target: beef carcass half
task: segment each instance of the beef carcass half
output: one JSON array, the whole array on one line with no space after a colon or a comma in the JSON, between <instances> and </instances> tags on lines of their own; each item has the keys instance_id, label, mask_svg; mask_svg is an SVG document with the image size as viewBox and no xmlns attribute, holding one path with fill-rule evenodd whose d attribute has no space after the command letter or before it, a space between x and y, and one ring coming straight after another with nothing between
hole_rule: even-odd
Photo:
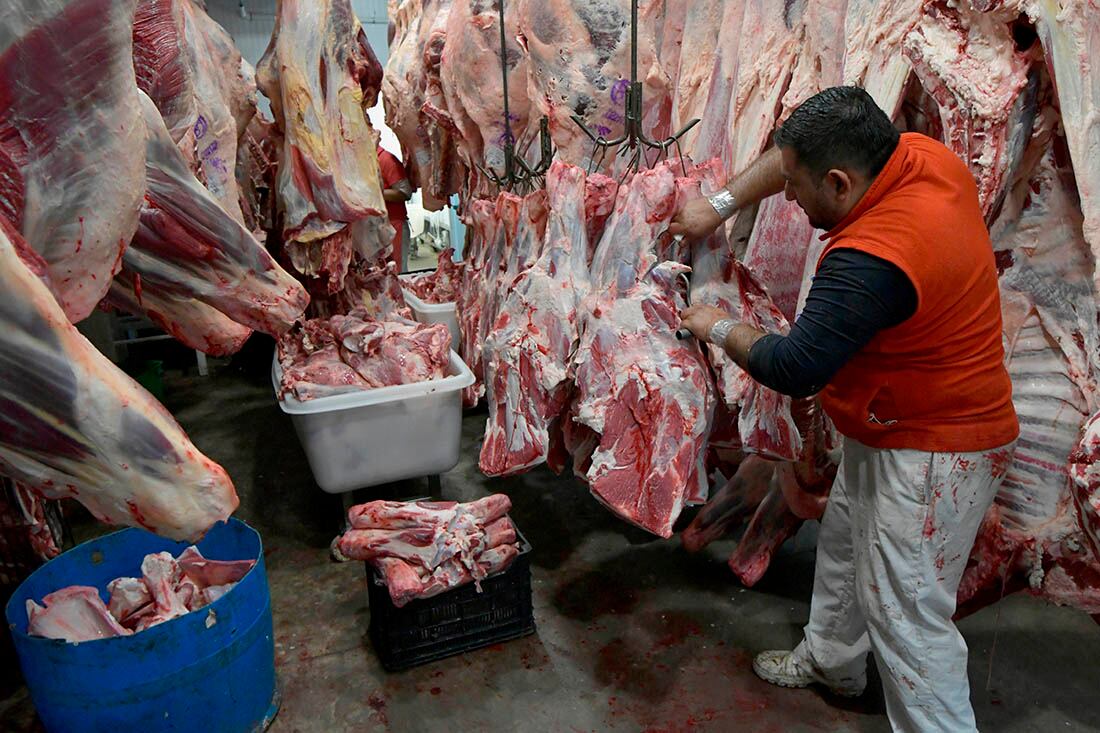
<instances>
[{"instance_id":1,"label":"beef carcass half","mask_svg":"<svg viewBox=\"0 0 1100 733\"><path fill-rule=\"evenodd\" d=\"M1008 590L1026 588L1054 602L1072 604L1094 613L1100 610L1100 590L1087 580L1100 570L1091 549L1090 521L1079 511L1090 503L1073 502L1082 497L1078 470L1071 474L1071 454L1078 453L1073 462L1081 466L1079 439L1081 427L1097 409L1097 354L1096 299L1091 276L1092 254L1083 234L1083 219L1075 203L1074 171L1057 151L1066 149L1052 118L1040 122L1025 160L1027 164L1014 181L992 233L1000 265L1006 363L1013 382L1013 401L1021 421L1021 434L1014 459L1004 467L1005 477L993 510L986 517L958 592L962 613L991 602Z\"/></svg>"},{"instance_id":2,"label":"beef carcass half","mask_svg":"<svg viewBox=\"0 0 1100 733\"><path fill-rule=\"evenodd\" d=\"M517 42L521 10L517 2L504 5L505 59L501 58L501 32L497 3L478 0L454 0L447 19L445 51L442 55L439 72L446 108L458 131L457 146L473 179L483 181L475 190L486 188L489 181L478 173L477 165L503 170L505 163L505 142L518 143L522 149L528 122L530 103L527 96L528 60ZM506 67L509 116L505 121L503 106L504 92L501 64Z\"/></svg>"},{"instance_id":3,"label":"beef carcass half","mask_svg":"<svg viewBox=\"0 0 1100 733\"><path fill-rule=\"evenodd\" d=\"M575 361L577 396L574 418L599 436L586 474L592 493L619 516L663 537L668 537L688 495L702 498L706 494L704 461L713 407L713 389L702 352L694 341L677 341L675 334L685 302L677 287L678 274L688 269L676 262L658 260L656 252L683 195L670 162L635 175L621 191L594 258L591 271L592 290L582 307L582 334Z\"/></svg>"},{"instance_id":4,"label":"beef carcass half","mask_svg":"<svg viewBox=\"0 0 1100 733\"><path fill-rule=\"evenodd\" d=\"M922 9L919 22L906 38L904 48L923 90L934 98L940 114L944 141L970 168L978 184L979 201L987 215L1004 194L1013 163L1031 136L1038 83L1036 74L1030 94L1020 94L1028 84L1029 70L1035 60L1038 44L1019 50L1013 36L1013 27L1019 10L1009 7L974 9L974 3L963 2L950 6L944 3L928 3Z\"/></svg>"},{"instance_id":5,"label":"beef carcass half","mask_svg":"<svg viewBox=\"0 0 1100 733\"><path fill-rule=\"evenodd\" d=\"M208 16L202 5L194 0L139 0L133 24L134 66L140 88L149 95L163 115L169 131L194 172L224 208L236 219L242 220L237 182L234 169L239 141L256 110L255 72L242 56L225 30Z\"/></svg>"},{"instance_id":6,"label":"beef carcass half","mask_svg":"<svg viewBox=\"0 0 1100 733\"><path fill-rule=\"evenodd\" d=\"M133 235L144 188L144 128L131 57L131 28L136 0L16 0L0 6L0 212L47 261L52 289L70 321L76 322L88 316L107 291L119 266L122 252Z\"/></svg>"},{"instance_id":7,"label":"beef carcass half","mask_svg":"<svg viewBox=\"0 0 1100 733\"><path fill-rule=\"evenodd\" d=\"M464 266L456 306L456 314L459 321L461 356L475 376L475 384L463 391L464 406L474 407L484 393L483 372L481 357L482 342L480 332L486 295L482 285L492 252L497 245L498 234L503 235L500 229L500 220L496 217L494 203L484 199L478 199L470 203L466 216L469 235L469 245L464 255Z\"/></svg>"},{"instance_id":8,"label":"beef carcass half","mask_svg":"<svg viewBox=\"0 0 1100 733\"><path fill-rule=\"evenodd\" d=\"M285 136L276 186L284 240L298 270L307 275L325 275L333 292L340 290L351 253L349 225L361 219L385 214L374 136L364 111L374 103L381 80L381 67L348 0L279 0L272 40L259 66L259 86L271 101L276 123ZM325 250L334 248L340 253L337 258Z\"/></svg>"},{"instance_id":9,"label":"beef carcass half","mask_svg":"<svg viewBox=\"0 0 1100 733\"><path fill-rule=\"evenodd\" d=\"M1093 252L1094 267L1100 267L1100 114L1100 72L1095 61L1097 49L1100 45L1100 8L1095 0L1074 0L1070 2L1055 2L1051 0L1023 0L1022 6L1038 32L1057 91L1058 105L1069 151L1074 166L1083 220L1083 236ZM1100 291L1100 274L1094 269L1094 291Z\"/></svg>"},{"instance_id":10,"label":"beef carcass half","mask_svg":"<svg viewBox=\"0 0 1100 733\"><path fill-rule=\"evenodd\" d=\"M422 80L422 102L418 112L421 127L430 152L431 164L427 175L421 182L425 193L424 200L431 209L439 209L449 199L450 195L459 191L465 181L467 171L465 161L459 153L461 131L454 119L455 115L447 106L447 99L442 78L442 65L445 57L450 26L449 19L456 0L440 0L427 6L419 28L418 41L424 69ZM463 27L462 33L470 31Z\"/></svg>"},{"instance_id":11,"label":"beef carcass half","mask_svg":"<svg viewBox=\"0 0 1100 733\"><path fill-rule=\"evenodd\" d=\"M571 118L578 115L595 134L612 140L622 134L627 90L629 86L631 64L630 3L626 0L564 0L557 2L522 0L517 8L523 44L530 58L529 97L533 107L531 118L547 116L559 160L587 168L592 161L593 148L590 140ZM643 84L644 118L652 120L654 107L668 103L669 80L659 61L655 31L662 22L662 2L642 2L640 6L637 56L638 78Z\"/></svg>"},{"instance_id":12,"label":"beef carcass half","mask_svg":"<svg viewBox=\"0 0 1100 733\"><path fill-rule=\"evenodd\" d=\"M139 526L174 539L197 539L216 521L227 519L239 503L226 471L197 451L169 413L135 382L123 374L74 329L42 280L48 276L46 264L0 216L0 278L6 295L0 306L0 320L3 324L0 377L0 470L50 498L75 498L103 522Z\"/></svg>"},{"instance_id":13,"label":"beef carcass half","mask_svg":"<svg viewBox=\"0 0 1100 733\"><path fill-rule=\"evenodd\" d=\"M494 327L483 348L490 411L479 461L480 469L488 475L512 475L546 461L557 422L570 394L570 363L579 338L577 308L588 292L588 275L585 212L585 176L582 169L556 161L549 170L546 182L550 215L543 252L533 266L521 273L510 285Z\"/></svg>"},{"instance_id":14,"label":"beef carcass half","mask_svg":"<svg viewBox=\"0 0 1100 733\"><path fill-rule=\"evenodd\" d=\"M153 291L182 298L194 298L218 310L244 326L275 335L285 332L303 313L309 299L303 287L273 261L270 255L194 176L170 136L156 108L141 92L147 126L146 159L147 187L137 234L123 255L124 271L134 279L133 295L140 306L145 293ZM195 324L166 322L168 332L193 348L204 348L210 340ZM154 310L158 321L169 321ZM198 331L201 341L193 337Z\"/></svg>"},{"instance_id":15,"label":"beef carcass half","mask_svg":"<svg viewBox=\"0 0 1100 733\"><path fill-rule=\"evenodd\" d=\"M402 147L404 165L408 173L410 182L415 187L420 187L432 162L425 129L420 125L420 110L422 95L424 68L419 40L419 29L424 14L420 0L404 0L397 9L391 6L390 17L394 34L390 44L389 54L382 83L382 90L387 126L395 131Z\"/></svg>"}]
</instances>

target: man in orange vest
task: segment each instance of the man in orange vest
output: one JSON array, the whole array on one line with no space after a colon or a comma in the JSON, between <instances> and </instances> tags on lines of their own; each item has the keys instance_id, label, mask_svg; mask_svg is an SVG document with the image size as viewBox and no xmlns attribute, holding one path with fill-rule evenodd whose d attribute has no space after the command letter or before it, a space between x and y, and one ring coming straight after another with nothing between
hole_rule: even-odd
<instances>
[{"instance_id":1,"label":"man in orange vest","mask_svg":"<svg viewBox=\"0 0 1100 733\"><path fill-rule=\"evenodd\" d=\"M763 333L710 306L694 306L683 312L683 323L697 338L715 343L761 384L792 396L820 395L821 404L844 438L842 461L820 527L811 611L803 640L794 651L768 651L757 655L753 668L762 679L790 688L819 683L842 695L860 695L866 684L866 654L873 652L881 674L891 726L900 731L975 731L966 672L967 647L952 620L957 590L979 527L1010 465L1019 429L1004 361L999 293L993 253L973 178L964 163L939 142L918 134L900 134L866 92L854 87L835 87L816 94L795 110L775 135L775 146L716 195L686 202L670 229L691 239L703 238L739 209L781 191L797 202L828 241L803 308L787 336Z\"/></svg>"}]
</instances>

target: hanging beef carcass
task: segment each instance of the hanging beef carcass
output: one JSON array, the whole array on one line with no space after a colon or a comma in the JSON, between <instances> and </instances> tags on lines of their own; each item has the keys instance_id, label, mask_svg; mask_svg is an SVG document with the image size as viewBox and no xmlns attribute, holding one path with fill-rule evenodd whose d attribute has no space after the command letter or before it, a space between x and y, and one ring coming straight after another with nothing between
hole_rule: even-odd
<instances>
[{"instance_id":1,"label":"hanging beef carcass","mask_svg":"<svg viewBox=\"0 0 1100 733\"><path fill-rule=\"evenodd\" d=\"M478 464L486 475L511 475L546 461L559 420L570 393L570 361L579 339L577 306L588 293L588 274L585 211L585 176L582 169L558 162L551 166L547 178L549 218L541 257L528 269L520 273L508 287L495 324L483 348L490 414Z\"/></svg>"},{"instance_id":2,"label":"hanging beef carcass","mask_svg":"<svg viewBox=\"0 0 1100 733\"><path fill-rule=\"evenodd\" d=\"M244 224L258 239L262 235L266 240L266 232L274 226L272 209L279 150L281 142L272 120L263 113L257 113L250 122L237 150L236 175Z\"/></svg>"},{"instance_id":3,"label":"hanging beef carcass","mask_svg":"<svg viewBox=\"0 0 1100 733\"><path fill-rule=\"evenodd\" d=\"M240 325L276 335L286 331L302 314L309 300L302 286L278 266L268 253L196 178L172 140L155 106L141 91L146 123L146 193L137 234L123 255L123 274L113 288L112 302L124 309L147 313L167 331L190 347L225 354L224 348L211 346L224 340L208 332L212 321L202 317L191 323L183 313L164 314L151 302L147 308L143 299L154 293L180 300L194 299L218 310Z\"/></svg>"},{"instance_id":4,"label":"hanging beef carcass","mask_svg":"<svg viewBox=\"0 0 1100 733\"><path fill-rule=\"evenodd\" d=\"M671 163L635 175L621 191L591 266L592 290L583 305L582 335L575 360L577 395L573 418L597 435L586 474L592 493L619 516L663 537L669 536L687 497L705 498L705 470L703 464L713 407L713 391L701 350L694 342L676 340L675 333L685 303L676 279L689 268L673 261L659 261L657 251L664 248L668 224L683 195Z\"/></svg>"},{"instance_id":5,"label":"hanging beef carcass","mask_svg":"<svg viewBox=\"0 0 1100 733\"><path fill-rule=\"evenodd\" d=\"M681 48L674 76L673 95L671 100L672 128L678 130L693 119L702 119L709 100L718 57L723 54L734 56L736 50L719 45L719 36L724 27L723 18L727 6L740 3L731 3L720 0L703 0L690 3L691 7L685 18L681 41ZM694 128L680 141L685 151L693 151L693 157L697 160L708 160L715 154L695 156L693 143L698 133L698 128ZM668 63L663 58L662 62L668 70ZM728 89L724 97L729 100Z\"/></svg>"},{"instance_id":6,"label":"hanging beef carcass","mask_svg":"<svg viewBox=\"0 0 1100 733\"><path fill-rule=\"evenodd\" d=\"M120 265L121 253L133 235L144 188L144 128L131 59L131 26L136 0L15 0L0 8L0 211L46 260L52 289L70 321L86 318L106 293Z\"/></svg>"},{"instance_id":7,"label":"hanging beef carcass","mask_svg":"<svg viewBox=\"0 0 1100 733\"><path fill-rule=\"evenodd\" d=\"M530 139L524 134L528 125L530 105L527 95L528 61L517 43L520 15L519 4L505 2L505 57L501 57L501 33L497 3L478 0L455 0L447 20L446 43L439 70L446 107L458 131L458 149L475 184L473 190L487 192L489 181L479 173L477 164L500 172L505 166L505 147L507 142L521 144ZM509 116L505 121L503 104L505 91L502 64L506 73Z\"/></svg>"},{"instance_id":8,"label":"hanging beef carcass","mask_svg":"<svg viewBox=\"0 0 1100 733\"><path fill-rule=\"evenodd\" d=\"M626 94L631 76L630 2L623 0L571 0L550 3L539 0L522 0L517 7L522 41L530 58L528 97L533 107L531 118L547 116L559 160L587 167L591 161L593 148L590 140L571 118L579 116L594 134L613 140L623 133ZM655 29L663 24L663 2L643 2L640 7L637 56L639 81L643 83L643 117L650 121L661 115L653 109L669 102L669 79L659 61Z\"/></svg>"},{"instance_id":9,"label":"hanging beef carcass","mask_svg":"<svg viewBox=\"0 0 1100 733\"><path fill-rule=\"evenodd\" d=\"M382 83L382 90L387 126L395 131L402 147L404 165L408 173L411 186L421 187L432 161L426 138L427 133L420 123L421 88L424 70L419 42L419 30L423 13L420 0L405 0L401 3L391 2L389 13L393 35L390 42L389 54Z\"/></svg>"},{"instance_id":10,"label":"hanging beef carcass","mask_svg":"<svg viewBox=\"0 0 1100 733\"><path fill-rule=\"evenodd\" d=\"M269 47L260 63L258 81L271 102L276 122L284 136L277 183L277 195L285 247L296 269L304 275L326 278L330 292L340 291L353 251L364 244L356 241L350 225L359 220L385 214L374 136L364 111L375 103L383 71L348 0L279 0L276 13L276 24Z\"/></svg>"},{"instance_id":11,"label":"hanging beef carcass","mask_svg":"<svg viewBox=\"0 0 1100 733\"><path fill-rule=\"evenodd\" d=\"M466 214L466 221L469 233L468 246L464 254L464 266L456 306L456 314L459 321L461 357L474 373L476 383L463 391L464 406L474 407L484 393L481 359L482 342L479 335L486 294L481 286L491 253L494 249L500 221L495 215L494 202L479 198L469 204Z\"/></svg>"},{"instance_id":12,"label":"hanging beef carcass","mask_svg":"<svg viewBox=\"0 0 1100 733\"><path fill-rule=\"evenodd\" d=\"M1088 578L1100 576L1100 567L1093 554L1087 500L1082 502L1080 471L1070 474L1071 463L1087 464L1086 452L1076 451L1082 425L1097 408L1097 305L1091 276L1093 256L1083 234L1083 220L1076 203L1074 167L1057 151L1066 150L1053 109L1045 105L1033 136L992 231L999 264L1007 367L1013 379L1013 398L1022 428L1014 460L1004 467L1005 480L992 511L986 516L959 591L960 610L964 613L992 601L1009 591L1025 588L1055 602L1075 605L1095 613L1100 609L1100 592Z\"/></svg>"},{"instance_id":13,"label":"hanging beef carcass","mask_svg":"<svg viewBox=\"0 0 1100 733\"><path fill-rule=\"evenodd\" d=\"M459 191L466 177L466 169L459 152L461 132L455 120L455 113L448 108L442 77L442 67L447 45L450 16L455 0L441 0L432 3L426 8L418 30L417 48L422 60L423 72L420 78L420 105L417 109L418 131L423 131L423 137L431 158L431 164L426 175L421 177L425 203L430 209L437 210L449 200L450 195Z\"/></svg>"},{"instance_id":14,"label":"hanging beef carcass","mask_svg":"<svg viewBox=\"0 0 1100 733\"><path fill-rule=\"evenodd\" d=\"M133 23L133 61L139 87L149 95L163 116L172 138L186 158L190 167L219 202L235 219L242 220L235 170L238 144L256 110L255 72L242 56L225 30L209 17L200 3L190 0L139 0Z\"/></svg>"},{"instance_id":15,"label":"hanging beef carcass","mask_svg":"<svg viewBox=\"0 0 1100 733\"><path fill-rule=\"evenodd\" d=\"M483 240L478 255L481 265L468 269L469 277L465 287L470 289L457 307L463 312L463 324L462 343L468 344L468 364L474 373L476 382L463 394L466 405L476 405L485 394L483 345L495 321L497 307L503 296L499 290L508 266L510 252L515 241L524 202L523 198L508 192L501 192L493 203L486 202L478 214L485 218Z\"/></svg>"},{"instance_id":16,"label":"hanging beef carcass","mask_svg":"<svg viewBox=\"0 0 1100 733\"><path fill-rule=\"evenodd\" d=\"M0 216L0 274L6 296L0 305L0 318L3 322L0 358L0 470L50 498L76 498L98 518L109 523L139 526L175 539L197 539L215 522L228 518L239 502L225 470L198 452L168 412L131 379L123 374L74 329L45 284L49 272L43 259L35 254L7 221Z\"/></svg>"}]
</instances>

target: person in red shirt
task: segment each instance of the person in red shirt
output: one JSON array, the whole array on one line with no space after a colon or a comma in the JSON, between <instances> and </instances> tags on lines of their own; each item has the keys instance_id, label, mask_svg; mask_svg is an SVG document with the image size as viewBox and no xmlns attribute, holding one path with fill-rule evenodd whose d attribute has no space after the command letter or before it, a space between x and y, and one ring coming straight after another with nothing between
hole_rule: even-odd
<instances>
[{"instance_id":1,"label":"person in red shirt","mask_svg":"<svg viewBox=\"0 0 1100 733\"><path fill-rule=\"evenodd\" d=\"M410 245L410 233L407 216L406 202L411 198L412 190L405 167L397 157L379 145L376 150L383 184L383 194L390 223L395 229L393 245L393 259L401 272L407 271Z\"/></svg>"}]
</instances>

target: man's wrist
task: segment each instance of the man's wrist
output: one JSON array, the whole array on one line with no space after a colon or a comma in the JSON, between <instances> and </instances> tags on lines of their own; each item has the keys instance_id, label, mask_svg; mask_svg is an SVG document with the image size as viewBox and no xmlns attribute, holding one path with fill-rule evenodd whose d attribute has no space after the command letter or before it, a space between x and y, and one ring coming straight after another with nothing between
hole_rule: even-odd
<instances>
[{"instance_id":1,"label":"man's wrist","mask_svg":"<svg viewBox=\"0 0 1100 733\"><path fill-rule=\"evenodd\" d=\"M728 219L738 209L737 204L735 199L728 189L723 188L713 194L706 197L708 201L722 220Z\"/></svg>"},{"instance_id":2,"label":"man's wrist","mask_svg":"<svg viewBox=\"0 0 1100 733\"><path fill-rule=\"evenodd\" d=\"M708 332L708 342L725 349L726 342L730 333L736 326L737 322L731 319L721 319L712 324Z\"/></svg>"}]
</instances>

